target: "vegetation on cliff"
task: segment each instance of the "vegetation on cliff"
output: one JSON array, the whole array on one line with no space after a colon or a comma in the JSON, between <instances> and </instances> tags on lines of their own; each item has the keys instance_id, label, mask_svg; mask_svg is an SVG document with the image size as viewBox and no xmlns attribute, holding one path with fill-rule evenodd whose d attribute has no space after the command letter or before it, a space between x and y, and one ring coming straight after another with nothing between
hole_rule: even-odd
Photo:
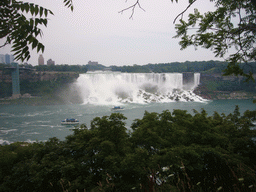
<instances>
[{"instance_id":1,"label":"vegetation on cliff","mask_svg":"<svg viewBox=\"0 0 256 192\"><path fill-rule=\"evenodd\" d=\"M81 102L76 91L72 85L75 80L79 77L79 73L71 71L46 71L24 70L20 70L20 91L22 98L14 100L9 100L7 103L6 100L1 100L1 103L24 104L31 104L35 105L46 104L61 104L69 102L77 103ZM0 65L0 98L4 98L9 99L12 95L12 82L11 71L5 68L6 65ZM33 67L29 66L31 69L35 69ZM67 101L67 97L69 97L69 101ZM63 69L61 66L59 69ZM22 65L19 67L23 67Z\"/></svg>"},{"instance_id":2,"label":"vegetation on cliff","mask_svg":"<svg viewBox=\"0 0 256 192\"><path fill-rule=\"evenodd\" d=\"M240 99L246 99L255 97L256 89L255 81L246 82L246 78L239 76L233 76L229 77L223 76L223 70L229 65L225 62L215 61L197 61L191 62L187 61L182 63L177 62L161 64L150 64L139 66L140 65L126 66L111 66L111 70L115 71L139 73L146 73L153 72L157 73L188 72L197 72L201 73L200 85L196 91L196 93L208 99L225 99L229 98ZM61 92L62 88L66 94L71 94L68 90L69 85L79 76L79 73L84 73L88 71L101 70L108 68L102 65L66 65L46 66L48 65L40 66L29 66L21 65L21 67L28 67L34 70L32 71L20 73L21 94L29 93L33 96L46 96L48 101L50 97L53 101L65 103L64 98L58 98L55 93ZM9 97L12 95L11 86L11 80L10 71L4 69L6 65L0 64L0 98ZM252 63L248 64L244 64L243 68L246 73L256 68L256 63ZM79 95L77 94L72 102L79 103ZM237 97L232 97L235 93ZM76 93L74 89L70 90ZM239 92L244 94L237 94Z\"/></svg>"}]
</instances>

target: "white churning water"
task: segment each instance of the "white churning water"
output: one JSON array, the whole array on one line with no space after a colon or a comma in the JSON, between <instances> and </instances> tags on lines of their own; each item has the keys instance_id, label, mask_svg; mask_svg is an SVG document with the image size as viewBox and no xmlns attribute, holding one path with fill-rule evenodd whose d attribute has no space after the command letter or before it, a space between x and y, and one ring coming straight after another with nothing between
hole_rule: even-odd
<instances>
[{"instance_id":1,"label":"white churning water","mask_svg":"<svg viewBox=\"0 0 256 192\"><path fill-rule=\"evenodd\" d=\"M101 73L91 73L81 74L77 80L76 85L78 86L82 96L84 103L98 104L102 105L107 104L112 104L114 105L124 103L148 103L157 102L161 103L165 102L184 101L182 102L192 101L201 102L205 100L198 96L193 93L193 90L199 85L200 81L200 73L194 73L192 80L183 83L183 73L131 73L109 72L103 72Z\"/></svg>"}]
</instances>

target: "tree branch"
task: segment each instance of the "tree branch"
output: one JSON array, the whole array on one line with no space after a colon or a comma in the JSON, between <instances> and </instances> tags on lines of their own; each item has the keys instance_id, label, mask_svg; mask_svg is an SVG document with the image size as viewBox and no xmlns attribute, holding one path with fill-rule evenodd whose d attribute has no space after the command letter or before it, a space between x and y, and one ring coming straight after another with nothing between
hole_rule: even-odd
<instances>
[{"instance_id":1,"label":"tree branch","mask_svg":"<svg viewBox=\"0 0 256 192\"><path fill-rule=\"evenodd\" d=\"M2 45L0 45L0 49L1 48L7 45L8 43L7 39L6 42Z\"/></svg>"},{"instance_id":2,"label":"tree branch","mask_svg":"<svg viewBox=\"0 0 256 192\"><path fill-rule=\"evenodd\" d=\"M183 18L183 14L188 10L193 3L197 1L198 0L193 0L187 7L186 9L176 16L176 17L173 22L173 25L175 23L179 16L180 18L180 15L182 19Z\"/></svg>"},{"instance_id":3,"label":"tree branch","mask_svg":"<svg viewBox=\"0 0 256 192\"><path fill-rule=\"evenodd\" d=\"M136 7L137 6L144 11L145 11L141 6L139 2L139 0L137 0L134 4L118 12L118 13L122 13L127 10L132 9L132 13L130 17L128 18L130 19L134 18L133 17L134 12Z\"/></svg>"}]
</instances>

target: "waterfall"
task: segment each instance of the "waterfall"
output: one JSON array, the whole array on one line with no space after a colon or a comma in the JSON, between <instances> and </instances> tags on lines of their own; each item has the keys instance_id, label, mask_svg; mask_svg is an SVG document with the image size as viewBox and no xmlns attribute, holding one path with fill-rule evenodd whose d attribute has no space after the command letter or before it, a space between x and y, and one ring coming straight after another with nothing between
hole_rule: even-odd
<instances>
[{"instance_id":1,"label":"waterfall","mask_svg":"<svg viewBox=\"0 0 256 192\"><path fill-rule=\"evenodd\" d=\"M200 83L200 73L195 73L194 76L194 82L193 89L197 87Z\"/></svg>"},{"instance_id":2,"label":"waterfall","mask_svg":"<svg viewBox=\"0 0 256 192\"><path fill-rule=\"evenodd\" d=\"M162 102L189 101L203 101L203 99L193 93L193 89L199 84L200 80L200 74L195 72L194 77L194 82L188 82L187 85L184 85L183 80L183 73L131 73L109 72L102 72L100 73L91 73L81 74L77 80L76 84L79 88L81 95L83 99L84 103L101 104L107 104L116 105L122 103L139 103ZM184 86L186 86L186 90L183 90Z\"/></svg>"}]
</instances>

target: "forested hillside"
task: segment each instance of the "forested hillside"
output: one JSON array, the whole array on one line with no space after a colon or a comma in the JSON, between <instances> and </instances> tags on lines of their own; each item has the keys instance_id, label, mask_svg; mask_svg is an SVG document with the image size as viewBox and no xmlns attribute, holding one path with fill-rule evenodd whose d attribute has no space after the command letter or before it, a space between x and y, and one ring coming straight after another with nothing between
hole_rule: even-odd
<instances>
[{"instance_id":1,"label":"forested hillside","mask_svg":"<svg viewBox=\"0 0 256 192\"><path fill-rule=\"evenodd\" d=\"M190 61L182 62L162 63L150 64L142 65L138 65L134 64L133 66L111 66L112 71L131 72L139 72L146 73L153 72L157 73L172 72L193 72L208 73L212 74L217 73L223 74L228 64L227 62L220 61L216 61L210 60L212 61ZM252 62L254 63L245 64L241 64L242 67L245 71L247 73L250 71L256 71L256 62Z\"/></svg>"},{"instance_id":2,"label":"forested hillside","mask_svg":"<svg viewBox=\"0 0 256 192\"><path fill-rule=\"evenodd\" d=\"M173 73L177 72L179 73L186 72L201 73L201 83L196 91L197 94L209 99L220 99L233 98L229 96L234 92L242 92L243 94L239 93L240 97L236 97L236 99L243 98L253 98L256 92L256 83L251 80L246 82L246 78L239 76L223 76L224 73L227 66L227 62L215 61L197 61L191 62L187 61L182 63L177 62L141 65L125 66L115 66L107 67L101 64L95 65L52 65L48 66L46 65L42 66L20 65L20 67L25 67L33 70L28 72L22 70L20 74L21 94L28 93L35 96L50 95L57 92L61 86L64 87L74 81L79 75L79 73L86 73L87 71L108 70L132 73ZM6 65L0 64L0 98L10 97L12 93L11 86L11 72L5 69ZM256 69L256 63L251 63L247 64L242 64L245 74L250 71L254 72ZM76 97L75 102L80 101Z\"/></svg>"}]
</instances>

